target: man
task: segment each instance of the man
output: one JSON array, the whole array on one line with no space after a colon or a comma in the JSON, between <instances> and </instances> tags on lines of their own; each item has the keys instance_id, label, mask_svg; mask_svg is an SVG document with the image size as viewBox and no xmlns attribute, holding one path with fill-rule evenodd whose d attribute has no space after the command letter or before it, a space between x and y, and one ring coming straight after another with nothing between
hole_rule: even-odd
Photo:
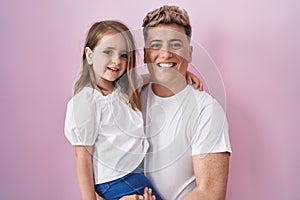
<instances>
[{"instance_id":1,"label":"man","mask_svg":"<svg viewBox=\"0 0 300 200\"><path fill-rule=\"evenodd\" d=\"M218 102L205 92L199 92L187 84L185 79L188 65L192 60L192 46L190 45L191 27L187 12L175 6L163 6L147 14L143 21L145 45L144 54L144 61L147 65L152 78L152 83L145 87L141 93L146 134L151 144L145 159L145 172L162 197L167 200L180 199L192 199L217 200L225 199L228 175L229 159L231 150L229 141L227 120L224 112Z\"/></svg>"}]
</instances>

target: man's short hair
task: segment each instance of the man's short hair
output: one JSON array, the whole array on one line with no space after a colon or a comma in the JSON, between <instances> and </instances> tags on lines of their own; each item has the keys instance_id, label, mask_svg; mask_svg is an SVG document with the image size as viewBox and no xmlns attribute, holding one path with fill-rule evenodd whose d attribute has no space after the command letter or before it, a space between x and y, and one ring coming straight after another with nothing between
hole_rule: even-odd
<instances>
[{"instance_id":1,"label":"man's short hair","mask_svg":"<svg viewBox=\"0 0 300 200\"><path fill-rule=\"evenodd\" d=\"M144 38L146 41L148 34L148 28L157 26L160 24L176 24L183 27L185 31L185 33L189 42L191 37L192 31L188 14L184 9L181 9L177 6L173 6L165 5L148 13L147 14L143 21L143 32Z\"/></svg>"}]
</instances>

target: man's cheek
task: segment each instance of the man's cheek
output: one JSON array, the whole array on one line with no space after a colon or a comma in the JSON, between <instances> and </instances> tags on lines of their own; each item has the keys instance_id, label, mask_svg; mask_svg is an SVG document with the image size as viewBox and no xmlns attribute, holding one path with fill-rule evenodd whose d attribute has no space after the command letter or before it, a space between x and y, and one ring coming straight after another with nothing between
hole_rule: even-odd
<instances>
[{"instance_id":1,"label":"man's cheek","mask_svg":"<svg viewBox=\"0 0 300 200\"><path fill-rule=\"evenodd\" d=\"M181 51L174 52L179 58L187 61L190 60L189 52L186 50L179 50Z\"/></svg>"},{"instance_id":2,"label":"man's cheek","mask_svg":"<svg viewBox=\"0 0 300 200\"><path fill-rule=\"evenodd\" d=\"M150 53L150 49L145 49L144 52L144 63L150 63L151 62L149 57Z\"/></svg>"}]
</instances>

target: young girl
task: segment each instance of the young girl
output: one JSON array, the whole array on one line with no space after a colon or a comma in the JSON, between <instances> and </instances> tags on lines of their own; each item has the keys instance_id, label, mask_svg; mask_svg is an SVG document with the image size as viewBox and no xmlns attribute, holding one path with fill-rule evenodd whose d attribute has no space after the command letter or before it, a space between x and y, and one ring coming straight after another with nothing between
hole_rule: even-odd
<instances>
[{"instance_id":1,"label":"young girl","mask_svg":"<svg viewBox=\"0 0 300 200\"><path fill-rule=\"evenodd\" d=\"M77 174L82 197L82 199L96 199L95 192L105 199L118 199L124 196L132 194L144 195L144 188L152 188L146 191L151 199L162 199L149 181L138 167L141 163L147 151L149 145L144 135L143 126L143 120L141 112L141 104L139 94L137 88L137 82L134 69L136 64L134 39L128 28L122 23L115 21L102 21L92 25L87 35L85 43L82 61L83 61L83 67L75 86L75 93L72 99L68 102L65 123L65 134L72 145L75 145ZM151 191L154 196L156 197L151 196Z\"/></svg>"},{"instance_id":2,"label":"young girl","mask_svg":"<svg viewBox=\"0 0 300 200\"><path fill-rule=\"evenodd\" d=\"M77 174L83 199L95 199L95 189L98 194L106 199L118 199L123 196L131 194L138 194L142 195L145 187L150 187L157 200L161 199L151 184L141 171L136 170L142 161L149 145L145 137L144 137L140 98L137 90L134 70L135 64L135 48L132 35L127 27L122 23L115 21L103 21L94 24L88 32L85 44L83 56L83 68L75 85L75 96L68 102L65 126L65 133L71 144L75 146Z\"/></svg>"}]
</instances>

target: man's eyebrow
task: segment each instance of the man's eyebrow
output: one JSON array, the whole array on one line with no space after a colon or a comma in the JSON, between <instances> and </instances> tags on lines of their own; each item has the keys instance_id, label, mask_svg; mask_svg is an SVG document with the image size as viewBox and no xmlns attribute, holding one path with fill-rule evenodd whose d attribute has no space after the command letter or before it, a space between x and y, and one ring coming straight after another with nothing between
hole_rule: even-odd
<instances>
[{"instance_id":1,"label":"man's eyebrow","mask_svg":"<svg viewBox=\"0 0 300 200\"><path fill-rule=\"evenodd\" d=\"M170 42L179 42L183 43L184 42L180 39L171 39ZM150 41L151 43L154 42L163 42L161 41L163 40L155 39Z\"/></svg>"},{"instance_id":2,"label":"man's eyebrow","mask_svg":"<svg viewBox=\"0 0 300 200\"><path fill-rule=\"evenodd\" d=\"M155 39L150 41L151 43L154 42L162 42L162 40Z\"/></svg>"},{"instance_id":3,"label":"man's eyebrow","mask_svg":"<svg viewBox=\"0 0 300 200\"><path fill-rule=\"evenodd\" d=\"M171 39L170 42L179 42L183 43L181 39Z\"/></svg>"}]
</instances>

